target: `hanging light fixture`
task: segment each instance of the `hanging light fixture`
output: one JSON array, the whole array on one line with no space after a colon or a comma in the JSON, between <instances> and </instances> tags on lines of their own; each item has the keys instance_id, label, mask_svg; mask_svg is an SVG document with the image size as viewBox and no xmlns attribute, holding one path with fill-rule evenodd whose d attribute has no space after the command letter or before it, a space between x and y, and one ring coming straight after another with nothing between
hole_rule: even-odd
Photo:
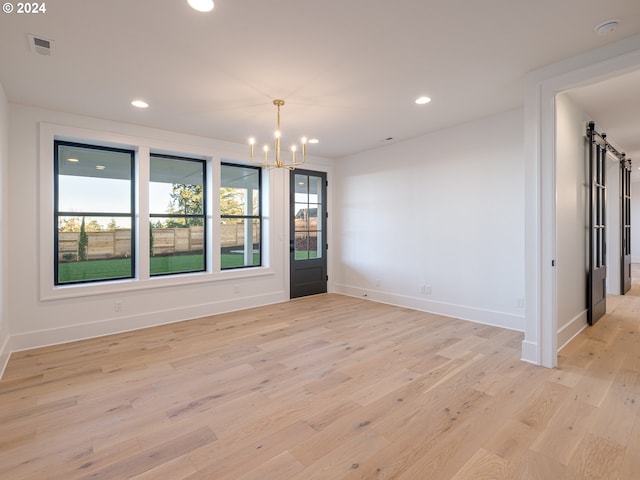
<instances>
[{"instance_id":1,"label":"hanging light fixture","mask_svg":"<svg viewBox=\"0 0 640 480\"><path fill-rule=\"evenodd\" d=\"M281 157L281 138L280 115L280 108L286 103L281 99L277 99L272 102L277 108L277 129L275 133L275 159L271 161L269 153L269 147L266 143L263 147L263 151L264 155L262 161L254 160L254 152L255 138L249 138L251 160L255 163L261 166L269 169L276 168L283 168L293 170L297 167L304 164L306 157L306 148L307 140L305 136L301 140L302 149L301 154L297 156L298 147L295 145L291 145L291 162L283 161Z\"/></svg>"}]
</instances>

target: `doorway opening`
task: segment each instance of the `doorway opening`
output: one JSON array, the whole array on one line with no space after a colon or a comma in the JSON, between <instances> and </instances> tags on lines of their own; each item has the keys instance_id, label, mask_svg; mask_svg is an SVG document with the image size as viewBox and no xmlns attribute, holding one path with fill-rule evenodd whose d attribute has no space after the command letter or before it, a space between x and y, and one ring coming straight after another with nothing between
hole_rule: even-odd
<instances>
[{"instance_id":1,"label":"doorway opening","mask_svg":"<svg viewBox=\"0 0 640 480\"><path fill-rule=\"evenodd\" d=\"M630 74L640 69L640 37L634 37L540 69L527 75L525 103L525 238L526 306L525 339L522 344L522 360L548 367L557 367L558 337L557 287L558 283L556 268L556 196L558 192L556 181L555 125L555 99L557 94L576 88ZM632 254L639 249L634 249L632 232ZM635 156L628 151L630 159Z\"/></svg>"}]
</instances>

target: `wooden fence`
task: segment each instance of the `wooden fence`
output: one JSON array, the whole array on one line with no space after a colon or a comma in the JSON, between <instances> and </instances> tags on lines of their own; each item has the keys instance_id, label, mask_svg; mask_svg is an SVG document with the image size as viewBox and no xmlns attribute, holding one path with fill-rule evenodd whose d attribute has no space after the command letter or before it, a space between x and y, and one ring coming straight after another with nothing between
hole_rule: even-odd
<instances>
[{"instance_id":1,"label":"wooden fence","mask_svg":"<svg viewBox=\"0 0 640 480\"><path fill-rule=\"evenodd\" d=\"M186 228L152 228L152 256L170 255L193 252L202 252L204 247L204 230L202 226ZM113 258L128 258L131 254L131 229L118 229L109 231L87 232L88 241L87 250L87 260L93 260ZM79 261L79 232L58 232L58 261ZM221 247L225 248L242 247L244 243L244 226L240 224L220 224ZM260 239L259 229L255 228L253 234L253 243L259 243Z\"/></svg>"}]
</instances>

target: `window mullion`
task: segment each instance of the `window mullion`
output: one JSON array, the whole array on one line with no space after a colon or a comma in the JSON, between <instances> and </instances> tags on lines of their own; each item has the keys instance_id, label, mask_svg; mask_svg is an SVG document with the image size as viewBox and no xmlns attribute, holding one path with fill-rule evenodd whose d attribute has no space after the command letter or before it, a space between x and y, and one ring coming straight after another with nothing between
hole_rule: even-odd
<instances>
[{"instance_id":1,"label":"window mullion","mask_svg":"<svg viewBox=\"0 0 640 480\"><path fill-rule=\"evenodd\" d=\"M214 272L220 272L222 267L220 255L221 247L221 231L220 227L221 209L220 193L221 185L221 163L217 161L215 162L210 162L208 174L209 181L211 188L211 193L207 201L210 208L206 211L210 212L207 219L207 224L212 234L211 236L212 240L209 244L208 257L208 270Z\"/></svg>"},{"instance_id":2,"label":"window mullion","mask_svg":"<svg viewBox=\"0 0 640 480\"><path fill-rule=\"evenodd\" d=\"M136 188L136 200L137 209L136 213L137 237L137 249L138 254L137 263L137 277L141 280L148 280L150 277L150 238L149 227L150 223L149 210L150 154L150 149L146 146L140 146L137 151L136 160L137 183Z\"/></svg>"}]
</instances>

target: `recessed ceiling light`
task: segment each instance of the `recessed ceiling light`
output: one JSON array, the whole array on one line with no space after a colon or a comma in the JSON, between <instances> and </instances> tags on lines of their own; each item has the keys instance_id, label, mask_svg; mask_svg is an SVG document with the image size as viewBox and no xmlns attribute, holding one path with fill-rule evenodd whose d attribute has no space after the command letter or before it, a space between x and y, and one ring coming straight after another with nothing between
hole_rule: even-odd
<instances>
[{"instance_id":1,"label":"recessed ceiling light","mask_svg":"<svg viewBox=\"0 0 640 480\"><path fill-rule=\"evenodd\" d=\"M431 98L426 96L420 96L422 97L418 97L415 101L415 103L419 105L423 105L428 103L431 102Z\"/></svg>"},{"instance_id":2,"label":"recessed ceiling light","mask_svg":"<svg viewBox=\"0 0 640 480\"><path fill-rule=\"evenodd\" d=\"M308 140L308 143L313 144L318 144L319 142L319 140L315 138L312 138Z\"/></svg>"},{"instance_id":3,"label":"recessed ceiling light","mask_svg":"<svg viewBox=\"0 0 640 480\"><path fill-rule=\"evenodd\" d=\"M131 102L131 105L138 108L148 108L148 103L142 100L135 100Z\"/></svg>"},{"instance_id":4,"label":"recessed ceiling light","mask_svg":"<svg viewBox=\"0 0 640 480\"><path fill-rule=\"evenodd\" d=\"M75 158L67 158L67 161L70 162L75 163L79 162L79 159Z\"/></svg>"},{"instance_id":5,"label":"recessed ceiling light","mask_svg":"<svg viewBox=\"0 0 640 480\"><path fill-rule=\"evenodd\" d=\"M214 2L211 0L188 0L188 4L194 9L201 12L207 12L211 11L214 7Z\"/></svg>"},{"instance_id":6,"label":"recessed ceiling light","mask_svg":"<svg viewBox=\"0 0 640 480\"><path fill-rule=\"evenodd\" d=\"M594 27L594 31L599 35L605 35L611 32L617 28L620 24L620 20L616 19L612 19L603 22Z\"/></svg>"},{"instance_id":7,"label":"recessed ceiling light","mask_svg":"<svg viewBox=\"0 0 640 480\"><path fill-rule=\"evenodd\" d=\"M103 165L97 165L96 168L98 170L105 170L106 167Z\"/></svg>"}]
</instances>

